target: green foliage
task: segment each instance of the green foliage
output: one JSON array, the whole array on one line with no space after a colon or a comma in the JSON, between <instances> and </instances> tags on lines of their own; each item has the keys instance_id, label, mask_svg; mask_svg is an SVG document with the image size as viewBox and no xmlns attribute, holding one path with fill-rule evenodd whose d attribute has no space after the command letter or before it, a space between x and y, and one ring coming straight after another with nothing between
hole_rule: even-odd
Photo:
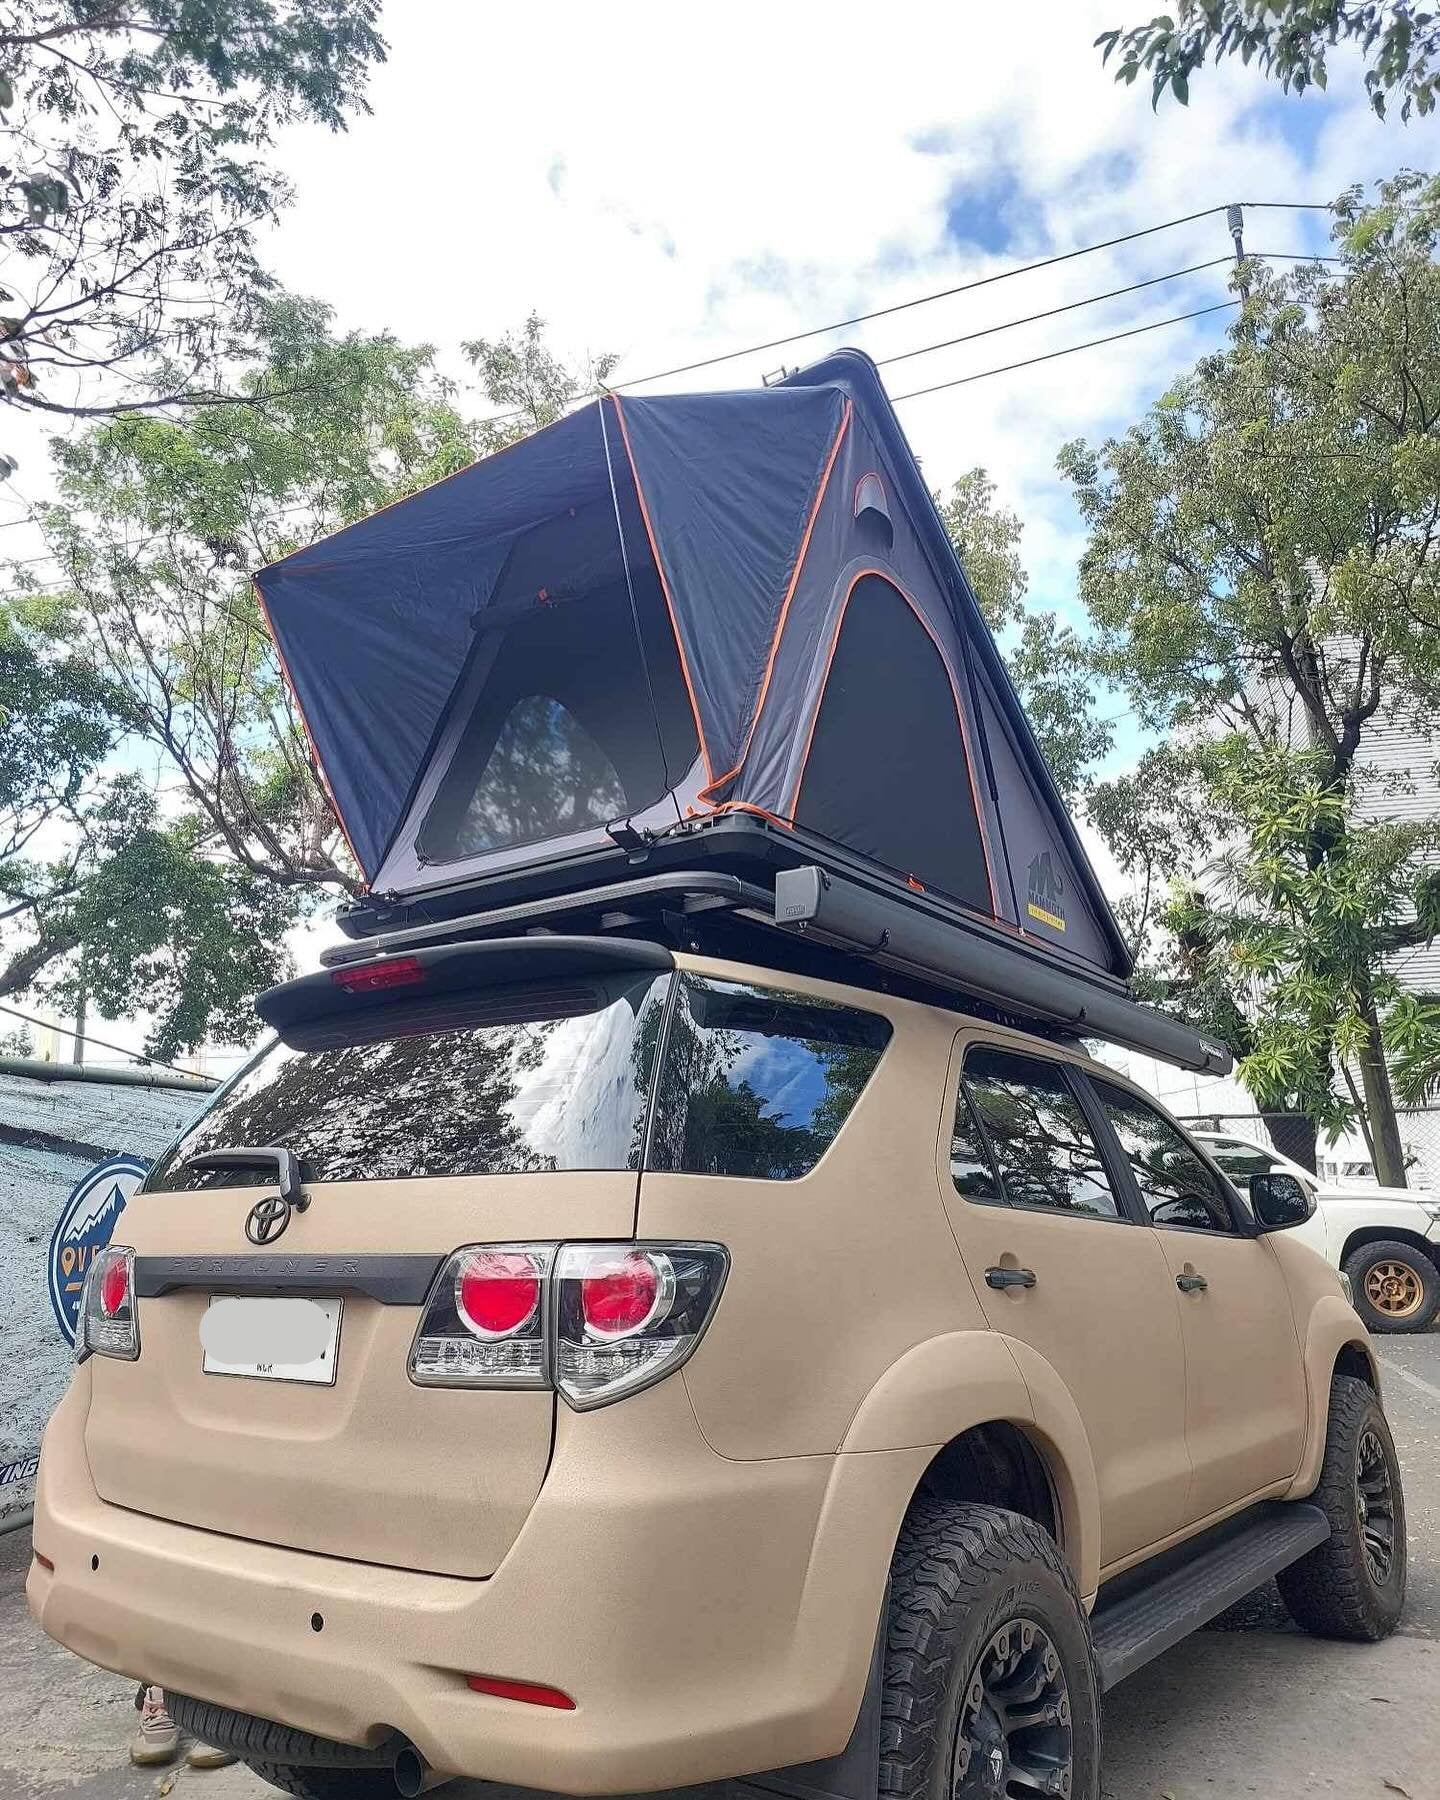
<instances>
[{"instance_id":1,"label":"green foliage","mask_svg":"<svg viewBox=\"0 0 1440 1800\"><path fill-rule=\"evenodd\" d=\"M1384 1037L1387 1050L1390 1054L1397 1093L1406 1104L1423 1105L1440 1101L1440 997L1432 994L1400 994L1384 1021Z\"/></svg>"},{"instance_id":2,"label":"green foliage","mask_svg":"<svg viewBox=\"0 0 1440 1800\"><path fill-rule=\"evenodd\" d=\"M1344 277L1308 265L1283 276L1247 269L1248 298L1230 347L1179 379L1136 427L1096 449L1072 443L1061 456L1089 530L1080 588L1094 627L1094 670L1126 693L1142 723L1169 742L1133 779L1097 790L1091 812L1124 866L1175 876L1163 944L1140 947L1150 981L1229 1038L1252 1090L1266 1105L1295 1104L1332 1129L1358 1105L1368 1129L1394 1128L1379 1022L1397 996L1387 958L1433 936L1440 919L1433 859L1440 818L1379 825L1388 786L1364 761L1367 723L1426 726L1440 707L1440 277L1435 260L1440 184L1408 173L1384 185L1375 207L1350 192L1337 204L1334 237ZM1332 1084L1359 1071L1353 1100L1336 1100Z\"/></svg>"},{"instance_id":3,"label":"green foliage","mask_svg":"<svg viewBox=\"0 0 1440 1800\"><path fill-rule=\"evenodd\" d=\"M378 0L137 0L124 7L17 0L0 23L0 107L9 148L0 175L0 304L0 393L14 403L57 413L102 414L137 405L214 396L226 359L245 350L270 283L255 259L254 233L289 201L288 184L261 159L282 127L303 120L337 131L359 109L369 67L385 54L377 29ZM103 398L81 405L74 377L89 373L101 382Z\"/></svg>"},{"instance_id":4,"label":"green foliage","mask_svg":"<svg viewBox=\"0 0 1440 1800\"><path fill-rule=\"evenodd\" d=\"M1061 791L1073 800L1086 784L1086 771L1109 750L1112 735L1109 724L1095 715L1096 690L1089 643L1050 611L1031 611L1027 604L1028 578L1020 555L1021 523L1014 511L995 505L995 485L982 467L962 475L947 496L935 496L941 518L959 554L987 622L1001 644L1010 674Z\"/></svg>"},{"instance_id":5,"label":"green foliage","mask_svg":"<svg viewBox=\"0 0 1440 1800\"><path fill-rule=\"evenodd\" d=\"M602 389L619 358L606 352L590 358L585 373L569 368L544 342L545 321L533 311L520 329L493 340L481 338L463 342L462 352L479 374L482 391L489 403L505 410L497 417L482 422L478 429L479 448L487 454L512 444L560 418L580 399Z\"/></svg>"},{"instance_id":6,"label":"green foliage","mask_svg":"<svg viewBox=\"0 0 1440 1800\"><path fill-rule=\"evenodd\" d=\"M1106 62L1118 56L1116 80L1130 85L1145 71L1152 83L1152 105L1157 106L1167 90L1182 104L1188 104L1190 76L1209 58L1217 64L1234 55L1279 81L1285 91L1302 95L1308 88L1328 86L1327 54L1338 45L1354 45L1366 60L1365 86L1375 113L1383 119L1390 95L1402 95L1401 118L1432 112L1440 79L1440 17L1429 5L1401 0L1176 0L1175 15L1159 15L1139 28L1108 30L1095 40Z\"/></svg>"}]
</instances>

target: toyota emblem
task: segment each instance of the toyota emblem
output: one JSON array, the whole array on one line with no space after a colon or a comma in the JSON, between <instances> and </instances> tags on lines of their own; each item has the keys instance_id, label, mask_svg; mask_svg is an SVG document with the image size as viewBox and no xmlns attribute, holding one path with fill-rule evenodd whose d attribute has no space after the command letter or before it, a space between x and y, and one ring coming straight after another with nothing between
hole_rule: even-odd
<instances>
[{"instance_id":1,"label":"toyota emblem","mask_svg":"<svg viewBox=\"0 0 1440 1800\"><path fill-rule=\"evenodd\" d=\"M290 1220L292 1209L290 1201L279 1195L273 1195L256 1203L250 1210L245 1223L245 1232L248 1239L258 1246L266 1245L276 1240L286 1229Z\"/></svg>"}]
</instances>

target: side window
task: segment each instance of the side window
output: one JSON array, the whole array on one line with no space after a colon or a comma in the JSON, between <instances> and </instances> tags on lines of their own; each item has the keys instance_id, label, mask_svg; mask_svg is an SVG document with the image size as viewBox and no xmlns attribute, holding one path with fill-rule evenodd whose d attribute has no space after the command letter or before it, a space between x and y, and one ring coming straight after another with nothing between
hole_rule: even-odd
<instances>
[{"instance_id":1,"label":"side window","mask_svg":"<svg viewBox=\"0 0 1440 1800\"><path fill-rule=\"evenodd\" d=\"M951 1174L957 1191L966 1199L991 1204L1003 1202L992 1161L962 1081L958 1094L956 1115L951 1143Z\"/></svg>"},{"instance_id":2,"label":"side window","mask_svg":"<svg viewBox=\"0 0 1440 1800\"><path fill-rule=\"evenodd\" d=\"M740 984L685 976L670 1024L656 1096L648 1169L780 1180L808 1174L837 1135L874 1071L892 1032L885 1018L825 1001Z\"/></svg>"},{"instance_id":3,"label":"side window","mask_svg":"<svg viewBox=\"0 0 1440 1800\"><path fill-rule=\"evenodd\" d=\"M1105 1170L1101 1154L1063 1069L1041 1059L982 1046L970 1052L965 1059L963 1088L989 1140L1004 1197L1012 1204L1099 1217L1120 1218L1120 1207Z\"/></svg>"},{"instance_id":4,"label":"side window","mask_svg":"<svg viewBox=\"0 0 1440 1800\"><path fill-rule=\"evenodd\" d=\"M1178 1226L1215 1231L1233 1232L1235 1227L1221 1182L1164 1115L1130 1093L1096 1080L1092 1083L1118 1138L1152 1222L1158 1226Z\"/></svg>"}]
</instances>

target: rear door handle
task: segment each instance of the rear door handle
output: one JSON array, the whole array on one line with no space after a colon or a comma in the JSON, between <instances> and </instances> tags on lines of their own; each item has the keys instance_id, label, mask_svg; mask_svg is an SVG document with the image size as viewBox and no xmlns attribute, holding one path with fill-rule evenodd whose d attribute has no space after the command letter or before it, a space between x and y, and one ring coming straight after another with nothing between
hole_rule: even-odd
<instances>
[{"instance_id":1,"label":"rear door handle","mask_svg":"<svg viewBox=\"0 0 1440 1800\"><path fill-rule=\"evenodd\" d=\"M985 1271L985 1280L992 1289L1001 1290L1012 1288L1032 1289L1036 1286L1036 1277L1033 1271L1025 1268L991 1267Z\"/></svg>"},{"instance_id":2,"label":"rear door handle","mask_svg":"<svg viewBox=\"0 0 1440 1800\"><path fill-rule=\"evenodd\" d=\"M1196 1292L1205 1291L1208 1287L1208 1283L1205 1277L1198 1273L1183 1273L1176 1278L1177 1288L1183 1292Z\"/></svg>"}]
</instances>

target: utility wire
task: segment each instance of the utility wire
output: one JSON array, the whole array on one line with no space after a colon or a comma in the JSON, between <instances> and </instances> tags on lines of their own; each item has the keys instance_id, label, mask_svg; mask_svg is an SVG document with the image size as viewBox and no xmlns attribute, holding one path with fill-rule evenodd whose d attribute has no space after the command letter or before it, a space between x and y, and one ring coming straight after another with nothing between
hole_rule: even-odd
<instances>
[{"instance_id":1,"label":"utility wire","mask_svg":"<svg viewBox=\"0 0 1440 1800\"><path fill-rule=\"evenodd\" d=\"M981 338L1139 291L1191 274L1223 265L1233 266L1233 255L1226 254L1215 258L1125 286L981 329L947 340L877 359L877 366L882 368L936 351L974 341ZM1338 262L1339 258L1312 258L1290 253L1267 253L1249 252L1246 260L1288 260Z\"/></svg>"},{"instance_id":2,"label":"utility wire","mask_svg":"<svg viewBox=\"0 0 1440 1800\"><path fill-rule=\"evenodd\" d=\"M204 1080L208 1078L146 1054L114 1044L84 1032L76 1033L57 1024L0 1003L0 1012L42 1029L51 1030L62 1036L78 1037L84 1042L113 1051L130 1061L139 1064L152 1065L195 1080Z\"/></svg>"},{"instance_id":3,"label":"utility wire","mask_svg":"<svg viewBox=\"0 0 1440 1800\"><path fill-rule=\"evenodd\" d=\"M894 404L929 394L964 385L1003 373L1010 372L1103 345L1115 342L1239 306L1242 301L1233 299L1047 353L936 384L893 397Z\"/></svg>"},{"instance_id":4,"label":"utility wire","mask_svg":"<svg viewBox=\"0 0 1440 1800\"><path fill-rule=\"evenodd\" d=\"M660 371L610 384L618 390L693 372L742 357L781 348L819 335L861 324L1078 258L1228 211L1227 205L1216 205L1108 239L1011 268L858 315ZM1243 202L1250 209L1330 211L1328 203L1266 202Z\"/></svg>"}]
</instances>

